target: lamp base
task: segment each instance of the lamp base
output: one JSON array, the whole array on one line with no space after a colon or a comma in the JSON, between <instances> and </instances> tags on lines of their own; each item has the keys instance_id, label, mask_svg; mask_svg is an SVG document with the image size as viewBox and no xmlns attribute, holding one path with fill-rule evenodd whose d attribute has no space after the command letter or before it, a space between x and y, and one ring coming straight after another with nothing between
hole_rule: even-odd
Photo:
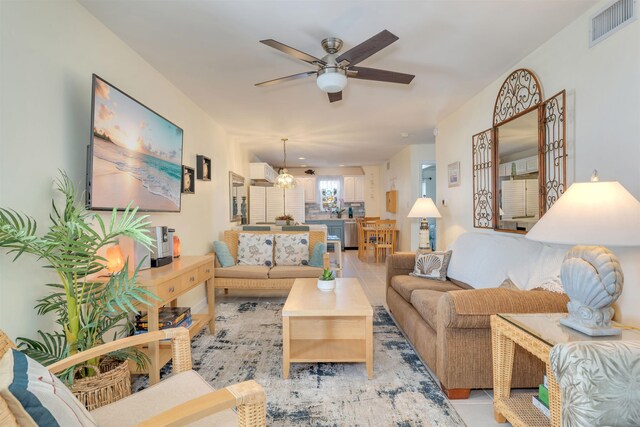
<instances>
[{"instance_id":1,"label":"lamp base","mask_svg":"<svg viewBox=\"0 0 640 427\"><path fill-rule=\"evenodd\" d=\"M621 331L611 326L611 320L614 314L613 304L621 294L623 286L623 274L618 258L606 248L597 246L576 246L568 251L562 263L560 273L562 285L570 300L567 306L569 314L567 318L560 320L562 324L590 336L601 336L620 335Z\"/></svg>"},{"instance_id":2,"label":"lamp base","mask_svg":"<svg viewBox=\"0 0 640 427\"><path fill-rule=\"evenodd\" d=\"M589 336L607 336L620 335L622 330L617 328L611 327L594 327L581 323L570 317L560 319L560 323L565 326L569 327Z\"/></svg>"},{"instance_id":3,"label":"lamp base","mask_svg":"<svg viewBox=\"0 0 640 427\"><path fill-rule=\"evenodd\" d=\"M428 221L426 218L422 218L421 220L419 232L419 245L418 249L421 251L426 251L431 250L429 239L429 230Z\"/></svg>"}]
</instances>

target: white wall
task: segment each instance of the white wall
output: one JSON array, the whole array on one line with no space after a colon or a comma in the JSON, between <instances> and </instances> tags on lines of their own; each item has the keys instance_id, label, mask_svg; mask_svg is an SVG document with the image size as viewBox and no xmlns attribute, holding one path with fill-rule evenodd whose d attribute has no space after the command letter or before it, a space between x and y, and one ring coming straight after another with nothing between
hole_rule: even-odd
<instances>
[{"instance_id":1,"label":"white wall","mask_svg":"<svg viewBox=\"0 0 640 427\"><path fill-rule=\"evenodd\" d=\"M455 112L439 121L436 145L438 199L447 201L448 206L440 209L443 216L438 229L438 245L440 249L448 246L464 231L493 232L474 229L472 221L472 183L471 136L491 126L494 103L499 89L506 77L516 68L528 68L538 75L545 99L564 89L567 89L567 104L568 182L587 181L594 168L598 170L601 180L618 180L632 193L640 199L640 78L640 21L636 21L591 49L588 45L588 18L607 2L601 2L595 6L532 53L516 64ZM627 284L619 303L621 320L640 324L640 312L636 309L640 298L640 252L636 249L611 248L620 256ZM461 161L461 187L447 188L446 165L455 161Z\"/></svg>"},{"instance_id":2,"label":"white wall","mask_svg":"<svg viewBox=\"0 0 640 427\"><path fill-rule=\"evenodd\" d=\"M389 167L387 171L387 163L381 165L382 179L380 204L382 217L396 219L399 230L399 251L417 250L418 245L418 239L419 219L406 218L415 201L420 195L420 179L422 163L435 161L435 144L418 144L407 146L389 160ZM395 214L387 212L385 206L386 200L385 195L386 191L397 189L397 210Z\"/></svg>"},{"instance_id":3,"label":"white wall","mask_svg":"<svg viewBox=\"0 0 640 427\"><path fill-rule=\"evenodd\" d=\"M96 73L184 129L183 163L195 167L196 154L204 154L212 159L213 174L211 182L196 181L196 195L182 196L182 212L178 214L155 214L150 217L154 224L174 226L182 242L182 254L204 254L210 251L211 241L217 239L221 231L229 227L228 194L228 171L232 170L242 175L248 175L248 154L229 139L223 129L197 106L75 1L37 2L7 2L1 1L1 45L0 206L13 208L34 216L42 233L46 230L52 194L52 179L58 175L57 169L65 169L80 188L84 188L85 164L85 150L90 133L91 74ZM51 272L38 267L33 257L26 256L14 263L3 253L0 257L0 327L13 338L17 336L34 336L36 329L48 327L44 319L37 317L34 308L36 299L46 294L44 284L55 280ZM205 296L201 287L179 301L186 306L200 303Z\"/></svg>"},{"instance_id":4,"label":"white wall","mask_svg":"<svg viewBox=\"0 0 640 427\"><path fill-rule=\"evenodd\" d=\"M381 216L381 195L380 188L381 182L380 165L374 166L363 166L365 178L364 190L365 198L365 216Z\"/></svg>"}]
</instances>

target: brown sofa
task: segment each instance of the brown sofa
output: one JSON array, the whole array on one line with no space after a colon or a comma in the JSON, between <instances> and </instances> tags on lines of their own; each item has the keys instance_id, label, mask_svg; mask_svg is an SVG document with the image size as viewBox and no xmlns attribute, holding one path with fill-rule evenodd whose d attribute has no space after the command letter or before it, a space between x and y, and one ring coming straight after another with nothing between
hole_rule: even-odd
<instances>
[{"instance_id":1,"label":"brown sofa","mask_svg":"<svg viewBox=\"0 0 640 427\"><path fill-rule=\"evenodd\" d=\"M233 289L290 289L296 278L317 278L322 274L323 268L329 268L329 254L325 252L323 256L323 267L301 266L270 266L236 265L223 268L219 263L217 257L215 262L214 283L214 288ZM252 231L228 230L224 233L224 241L237 264L238 239L239 233L265 234L292 234L309 233L309 254L311 255L316 244L322 242L326 243L326 235L324 231Z\"/></svg>"},{"instance_id":2,"label":"brown sofa","mask_svg":"<svg viewBox=\"0 0 640 427\"><path fill-rule=\"evenodd\" d=\"M444 282L407 275L413 270L415 258L414 253L398 253L387 257L386 300L390 312L424 361L439 380L443 391L452 399L469 397L470 389L493 388L491 338L489 318L493 313L566 312L567 295L541 290L522 290L497 287L493 288L475 289L463 282L449 278ZM545 373L545 367L538 359L516 346L512 386L516 388L538 387Z\"/></svg>"}]
</instances>

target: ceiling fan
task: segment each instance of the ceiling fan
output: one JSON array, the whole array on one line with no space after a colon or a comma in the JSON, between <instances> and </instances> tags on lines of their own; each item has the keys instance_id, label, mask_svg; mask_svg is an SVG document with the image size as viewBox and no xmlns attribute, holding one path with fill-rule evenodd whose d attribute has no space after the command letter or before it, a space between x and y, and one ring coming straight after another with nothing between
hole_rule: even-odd
<instances>
[{"instance_id":1,"label":"ceiling fan","mask_svg":"<svg viewBox=\"0 0 640 427\"><path fill-rule=\"evenodd\" d=\"M347 78L352 78L405 84L409 84L415 76L413 75L378 69L362 67L356 65L396 41L398 37L386 30L383 31L351 49L339 55L338 54L343 45L343 41L339 38L331 37L322 40L321 45L327 53L321 60L313 56L281 43L272 39L262 40L260 42L283 52L295 58L316 66L317 70L300 73L255 84L255 86L268 86L278 83L316 75L316 83L321 90L328 93L329 101L334 102L342 100L342 91L347 83Z\"/></svg>"}]
</instances>

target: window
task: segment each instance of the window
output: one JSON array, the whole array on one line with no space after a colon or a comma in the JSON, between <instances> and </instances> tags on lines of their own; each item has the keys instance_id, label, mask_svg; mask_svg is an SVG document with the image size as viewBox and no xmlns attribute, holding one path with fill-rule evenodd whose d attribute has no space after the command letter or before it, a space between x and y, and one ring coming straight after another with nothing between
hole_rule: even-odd
<instances>
[{"instance_id":1,"label":"window","mask_svg":"<svg viewBox=\"0 0 640 427\"><path fill-rule=\"evenodd\" d=\"M328 176L326 177L319 177L317 178L320 207L324 211L334 211L340 207L341 177L332 177Z\"/></svg>"}]
</instances>

